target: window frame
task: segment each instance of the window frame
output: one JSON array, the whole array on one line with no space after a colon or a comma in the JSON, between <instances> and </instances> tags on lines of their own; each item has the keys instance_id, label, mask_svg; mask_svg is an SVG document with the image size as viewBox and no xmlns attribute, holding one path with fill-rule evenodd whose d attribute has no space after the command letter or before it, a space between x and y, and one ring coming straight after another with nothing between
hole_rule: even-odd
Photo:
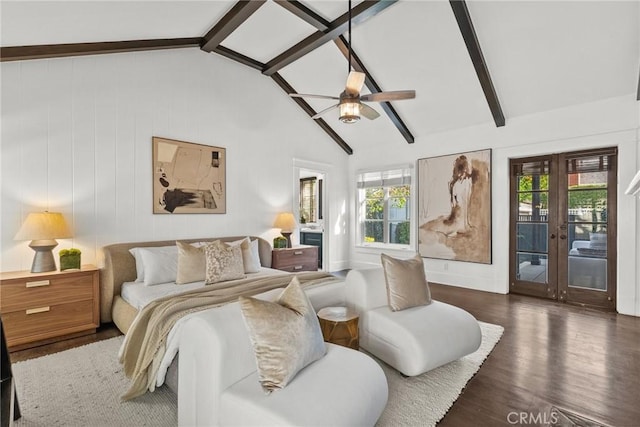
<instances>
[{"instance_id":1,"label":"window frame","mask_svg":"<svg viewBox=\"0 0 640 427\"><path fill-rule=\"evenodd\" d=\"M355 246L361 248L399 250L409 250L413 248L414 206L414 189L412 185L413 167L409 165L400 165L402 166L389 167L358 171L356 175L356 239ZM390 201L398 196L389 196L390 188L408 186L409 190L407 213L407 221L409 225L409 242L405 244L389 242L390 238L389 233L391 224L400 221L390 218ZM367 188L383 188L383 213L381 220L366 220L366 192ZM380 221L383 225L383 242L364 242L365 234L364 226L367 221ZM379 175L378 179L374 179L375 175Z\"/></svg>"}]
</instances>

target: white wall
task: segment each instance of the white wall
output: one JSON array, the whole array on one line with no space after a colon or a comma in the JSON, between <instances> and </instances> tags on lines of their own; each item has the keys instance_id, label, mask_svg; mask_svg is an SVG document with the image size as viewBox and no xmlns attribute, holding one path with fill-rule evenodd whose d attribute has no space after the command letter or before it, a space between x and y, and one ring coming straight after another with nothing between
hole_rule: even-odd
<instances>
[{"instance_id":1,"label":"white wall","mask_svg":"<svg viewBox=\"0 0 640 427\"><path fill-rule=\"evenodd\" d=\"M82 263L102 264L100 248L109 243L194 237L252 234L271 239L279 232L271 227L278 211L293 209L293 158L334 164L330 185L329 221L343 221L341 209L346 203L348 192L341 184L347 180L347 155L289 99L273 81L258 72L224 58L195 49L174 50L2 63L2 96L0 234L2 271L29 269L34 253L25 243L12 240L28 212L44 210L62 211L74 230L74 239L61 239L53 255L61 248L76 247L82 249ZM227 148L227 213L222 215L152 215L151 136L160 136ZM348 262L348 238L344 227L331 233L331 264L342 267Z\"/></svg>"},{"instance_id":2,"label":"white wall","mask_svg":"<svg viewBox=\"0 0 640 427\"><path fill-rule=\"evenodd\" d=\"M356 268L379 265L379 250L366 249L355 247L355 175L357 170L403 163L415 163L417 159L480 149L492 148L492 229L493 263L489 265L431 259L424 259L430 281L507 294L509 286L508 279L509 213L509 158L611 146L617 146L619 150L618 167L618 275L617 306L620 313L640 315L640 273L637 266L640 253L640 209L638 199L623 195L624 190L640 165L639 135L640 121L640 103L632 96L627 96L507 120L506 127L497 128L492 124L462 129L450 132L417 137L413 146L396 140L395 145L382 141L368 141L371 149L358 151L350 159L351 199L350 206L352 222L351 267ZM415 255L415 245L412 251L389 252L401 258ZM416 233L413 229L413 241Z\"/></svg>"}]
</instances>

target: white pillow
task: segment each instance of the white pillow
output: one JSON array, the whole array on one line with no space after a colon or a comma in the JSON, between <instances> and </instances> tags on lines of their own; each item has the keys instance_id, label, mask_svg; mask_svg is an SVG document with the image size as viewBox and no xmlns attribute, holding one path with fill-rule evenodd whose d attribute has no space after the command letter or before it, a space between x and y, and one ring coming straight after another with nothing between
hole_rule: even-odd
<instances>
[{"instance_id":1,"label":"white pillow","mask_svg":"<svg viewBox=\"0 0 640 427\"><path fill-rule=\"evenodd\" d=\"M135 259L137 276L135 282L143 282L144 280L144 265L142 261L142 257L139 254L137 250L141 248L132 248L128 250L134 258Z\"/></svg>"},{"instance_id":2,"label":"white pillow","mask_svg":"<svg viewBox=\"0 0 640 427\"><path fill-rule=\"evenodd\" d=\"M144 275L143 281L144 285L149 286L176 281L177 274L178 248L175 246L157 247L137 248L137 254L142 260Z\"/></svg>"},{"instance_id":3,"label":"white pillow","mask_svg":"<svg viewBox=\"0 0 640 427\"><path fill-rule=\"evenodd\" d=\"M242 249L243 264L245 273L255 273L260 271L261 266L259 254L259 244L257 239L252 241L249 237L244 237L246 238L240 240L229 242L224 242L230 246L235 246L240 245ZM246 242L246 244L242 244Z\"/></svg>"},{"instance_id":4,"label":"white pillow","mask_svg":"<svg viewBox=\"0 0 640 427\"><path fill-rule=\"evenodd\" d=\"M259 272L261 268L261 265L259 253L259 243L257 239L251 241L248 237L246 239L250 241L249 246L249 251L247 254L243 248L243 260L245 268L245 273L252 273Z\"/></svg>"}]
</instances>

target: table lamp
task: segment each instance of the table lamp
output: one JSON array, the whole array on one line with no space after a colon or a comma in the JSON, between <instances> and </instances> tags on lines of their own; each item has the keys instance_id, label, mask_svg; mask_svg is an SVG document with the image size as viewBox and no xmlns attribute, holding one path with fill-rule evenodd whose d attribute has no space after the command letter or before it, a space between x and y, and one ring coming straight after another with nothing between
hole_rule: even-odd
<instances>
[{"instance_id":1,"label":"table lamp","mask_svg":"<svg viewBox=\"0 0 640 427\"><path fill-rule=\"evenodd\" d=\"M52 271L56 271L56 264L51 250L58 244L55 238L68 238L73 237L61 213L44 211L44 212L30 213L13 240L31 240L30 247L36 252L32 263L31 272L36 273Z\"/></svg>"},{"instance_id":2,"label":"table lamp","mask_svg":"<svg viewBox=\"0 0 640 427\"><path fill-rule=\"evenodd\" d=\"M290 237L292 233L296 226L295 218L292 213L288 212L280 213L276 218L274 225L274 227L281 229L281 233L287 240L287 247L291 248L292 246Z\"/></svg>"}]
</instances>

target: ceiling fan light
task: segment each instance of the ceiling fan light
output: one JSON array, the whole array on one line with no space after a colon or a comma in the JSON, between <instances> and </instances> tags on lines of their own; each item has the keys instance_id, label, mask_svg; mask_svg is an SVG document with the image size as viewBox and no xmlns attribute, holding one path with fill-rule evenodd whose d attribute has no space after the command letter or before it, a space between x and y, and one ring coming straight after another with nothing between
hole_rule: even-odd
<instances>
[{"instance_id":1,"label":"ceiling fan light","mask_svg":"<svg viewBox=\"0 0 640 427\"><path fill-rule=\"evenodd\" d=\"M344 123L354 123L360 120L360 102L342 102L339 107L340 115L339 120Z\"/></svg>"}]
</instances>

